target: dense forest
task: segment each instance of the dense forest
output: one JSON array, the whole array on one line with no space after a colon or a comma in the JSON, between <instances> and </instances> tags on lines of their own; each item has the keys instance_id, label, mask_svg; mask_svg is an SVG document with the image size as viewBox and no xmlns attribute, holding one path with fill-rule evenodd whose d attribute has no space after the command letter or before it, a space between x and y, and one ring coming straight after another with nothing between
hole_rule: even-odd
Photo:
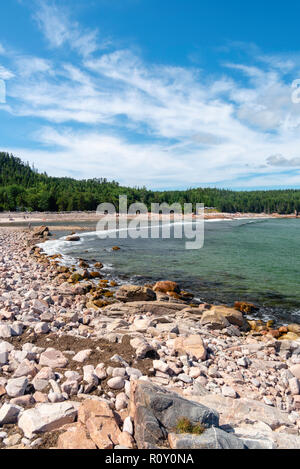
<instances>
[{"instance_id":1,"label":"dense forest","mask_svg":"<svg viewBox=\"0 0 300 469\"><path fill-rule=\"evenodd\" d=\"M145 203L150 210L152 203L161 203L166 202L170 204L175 202L182 203L204 203L206 207L213 207L222 212L234 212L271 213L290 214L296 210L300 213L300 190L241 191L222 190L213 188L200 188L175 191L151 191L144 188L121 187L116 181L108 182L105 178L82 180L77 180L65 177L61 178L48 176L46 172L42 174L12 155L0 152L0 211L78 211L94 211L101 202L112 202L117 208L119 195L123 194L127 195L129 204L137 201Z\"/></svg>"}]
</instances>

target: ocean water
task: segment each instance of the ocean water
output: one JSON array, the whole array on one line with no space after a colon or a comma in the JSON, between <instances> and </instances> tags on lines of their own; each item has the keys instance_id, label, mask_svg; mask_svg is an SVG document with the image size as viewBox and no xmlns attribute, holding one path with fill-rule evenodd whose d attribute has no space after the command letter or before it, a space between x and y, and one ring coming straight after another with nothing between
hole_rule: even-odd
<instances>
[{"instance_id":1,"label":"ocean water","mask_svg":"<svg viewBox=\"0 0 300 469\"><path fill-rule=\"evenodd\" d=\"M215 303L232 305L236 301L251 301L260 306L258 317L279 319L281 323L300 322L300 219L239 219L241 220L205 222L204 248L197 250L185 250L185 239L117 239L99 239L91 227L91 232L78 234L82 240L78 243L69 243L61 239L50 241L42 245L48 254L59 253L65 255L65 262L73 264L79 257L91 262L100 260L105 266L104 275L116 278L123 282L146 283L164 279L177 281L185 289L191 291L201 300ZM112 246L120 246L120 251L112 251ZM69 233L58 233L62 237Z\"/></svg>"}]
</instances>

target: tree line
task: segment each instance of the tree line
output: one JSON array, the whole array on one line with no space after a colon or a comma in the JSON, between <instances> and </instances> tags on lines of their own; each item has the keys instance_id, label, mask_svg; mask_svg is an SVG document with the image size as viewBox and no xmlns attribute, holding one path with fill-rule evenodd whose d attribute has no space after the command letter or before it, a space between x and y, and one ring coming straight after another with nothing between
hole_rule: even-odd
<instances>
[{"instance_id":1,"label":"tree line","mask_svg":"<svg viewBox=\"0 0 300 469\"><path fill-rule=\"evenodd\" d=\"M204 203L206 207L212 207L221 212L235 213L239 212L288 214L300 211L300 190L236 191L213 188L196 188L184 190L164 191L154 191L148 190L144 187L121 187L117 181L108 181L104 178L97 178L80 180L64 177L52 177L44 173L40 173L33 167L8 153L0 152L0 211L95 211L100 203L109 202L118 207L119 195L127 195L129 205L135 202L143 202L151 210L151 203L161 203L165 202L169 204L178 203L192 203L195 209L196 203Z\"/></svg>"}]
</instances>

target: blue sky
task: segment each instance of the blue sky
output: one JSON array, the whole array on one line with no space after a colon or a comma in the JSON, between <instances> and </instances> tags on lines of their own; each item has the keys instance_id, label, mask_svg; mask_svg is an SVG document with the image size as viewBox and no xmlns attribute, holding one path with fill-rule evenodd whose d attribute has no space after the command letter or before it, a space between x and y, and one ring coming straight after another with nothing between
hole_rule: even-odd
<instances>
[{"instance_id":1,"label":"blue sky","mask_svg":"<svg viewBox=\"0 0 300 469\"><path fill-rule=\"evenodd\" d=\"M296 0L282 2L262 1L242 2L238 0L89 0L8 0L0 5L0 149L11 152L51 175L72 176L77 178L106 177L131 186L143 185L155 189L182 188L198 186L226 187L235 189L300 187L300 98L295 80L300 80L299 23L300 5ZM4 103L3 94L4 83L6 91Z\"/></svg>"}]
</instances>

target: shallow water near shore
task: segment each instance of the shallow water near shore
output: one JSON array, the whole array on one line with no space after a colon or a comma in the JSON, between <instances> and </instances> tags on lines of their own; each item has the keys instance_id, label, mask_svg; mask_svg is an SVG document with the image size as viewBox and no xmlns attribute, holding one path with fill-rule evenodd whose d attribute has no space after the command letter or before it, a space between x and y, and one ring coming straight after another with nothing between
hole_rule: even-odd
<instances>
[{"instance_id":1,"label":"shallow water near shore","mask_svg":"<svg viewBox=\"0 0 300 469\"><path fill-rule=\"evenodd\" d=\"M234 301L243 300L254 302L261 307L259 316L263 318L274 318L284 322L300 322L300 290L299 286L300 262L300 219L239 219L241 220L205 222L205 235L204 248L197 250L185 250L186 239L117 239L100 239L91 228L85 227L92 232L78 234L82 240L78 243L66 242L60 239L47 242L42 246L48 254L60 253L64 255L67 263L74 263L79 257L91 262L100 261L107 266L103 273L108 276L114 276L125 282L142 283L151 282L161 279L177 280L183 288L193 292L199 299L214 303L222 303L232 305ZM56 236L60 238L70 233L59 231ZM120 251L112 251L111 247L116 245L120 247Z\"/></svg>"}]
</instances>

